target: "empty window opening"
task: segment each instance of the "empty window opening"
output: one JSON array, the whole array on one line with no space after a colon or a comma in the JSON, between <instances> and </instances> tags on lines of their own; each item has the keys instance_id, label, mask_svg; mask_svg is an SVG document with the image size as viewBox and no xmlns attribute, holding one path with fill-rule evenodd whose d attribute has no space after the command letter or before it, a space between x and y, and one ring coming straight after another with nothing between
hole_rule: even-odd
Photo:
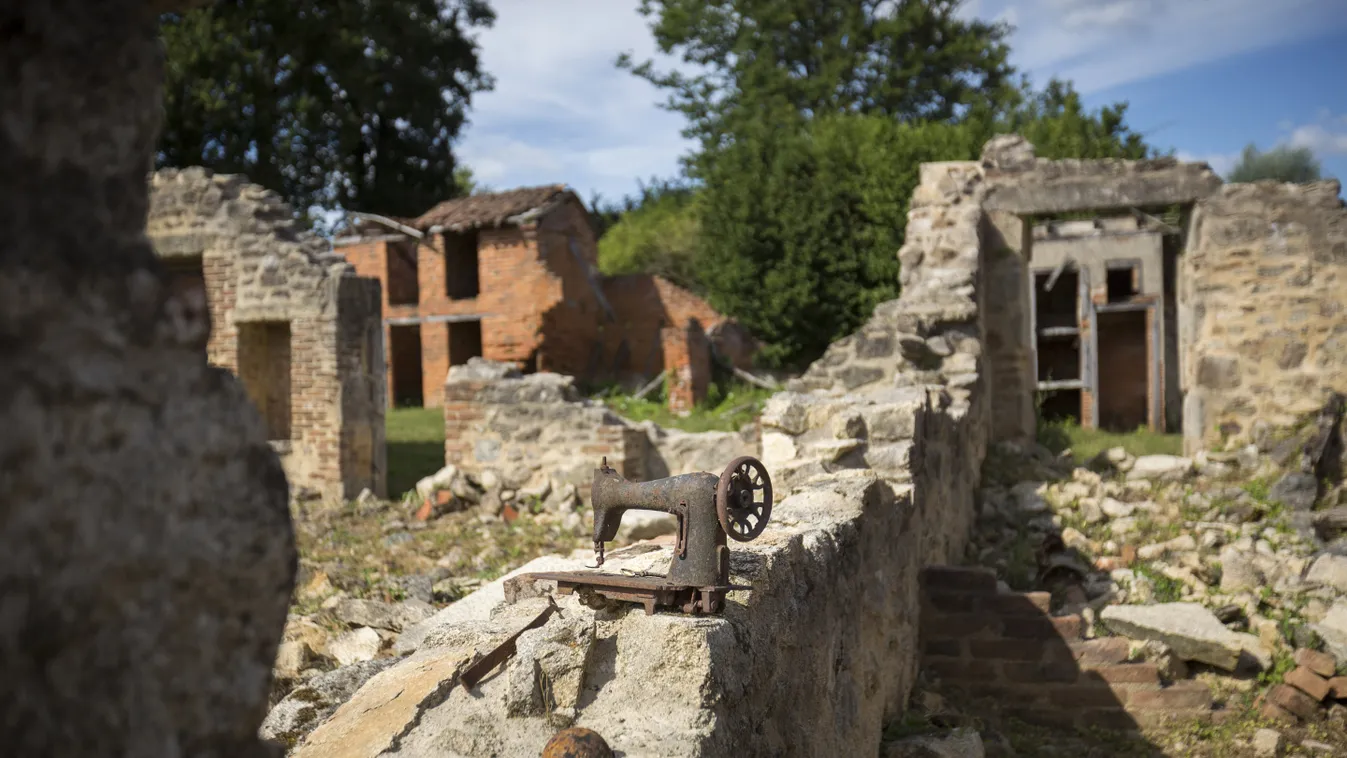
<instances>
[{"instance_id":1,"label":"empty window opening","mask_svg":"<svg viewBox=\"0 0 1347 758\"><path fill-rule=\"evenodd\" d=\"M1043 382L1073 381L1081 379L1081 357L1080 341L1078 337L1046 339L1040 338L1038 344L1038 381Z\"/></svg>"},{"instance_id":2,"label":"empty window opening","mask_svg":"<svg viewBox=\"0 0 1347 758\"><path fill-rule=\"evenodd\" d=\"M238 374L251 400L263 416L269 440L278 441L291 439L291 331L289 322L246 322L238 324Z\"/></svg>"},{"instance_id":3,"label":"empty window opening","mask_svg":"<svg viewBox=\"0 0 1347 758\"><path fill-rule=\"evenodd\" d=\"M389 327L389 366L391 374L390 382L395 407L423 407L423 398L421 334L420 324L394 325Z\"/></svg>"},{"instance_id":4,"label":"empty window opening","mask_svg":"<svg viewBox=\"0 0 1347 758\"><path fill-rule=\"evenodd\" d=\"M414 240L406 239L386 243L386 284L388 292L388 301L390 305L413 305L419 302L419 285L418 281L417 246Z\"/></svg>"},{"instance_id":5,"label":"empty window opening","mask_svg":"<svg viewBox=\"0 0 1347 758\"><path fill-rule=\"evenodd\" d=\"M446 294L451 299L462 299L475 298L479 293L479 281L478 236L475 230L458 233L447 233L443 235L445 263L445 274Z\"/></svg>"},{"instance_id":6,"label":"empty window opening","mask_svg":"<svg viewBox=\"0 0 1347 758\"><path fill-rule=\"evenodd\" d=\"M1079 389L1048 390L1039 395L1039 411L1041 419L1052 422L1072 421L1079 424L1082 417L1082 395Z\"/></svg>"},{"instance_id":7,"label":"empty window opening","mask_svg":"<svg viewBox=\"0 0 1347 758\"><path fill-rule=\"evenodd\" d=\"M465 364L470 358L482 356L483 345L481 323L480 319L470 321L450 322L448 332L448 353L450 366Z\"/></svg>"},{"instance_id":8,"label":"empty window opening","mask_svg":"<svg viewBox=\"0 0 1347 758\"><path fill-rule=\"evenodd\" d=\"M1079 273L1073 268L1068 267L1059 273L1052 271L1035 272L1035 324L1038 329L1072 327L1078 327ZM1052 289L1047 289L1050 282Z\"/></svg>"},{"instance_id":9,"label":"empty window opening","mask_svg":"<svg viewBox=\"0 0 1347 758\"><path fill-rule=\"evenodd\" d=\"M1097 409L1098 426L1108 431L1129 432L1148 424L1148 413L1151 359L1147 335L1147 310L1098 313L1098 337L1099 365Z\"/></svg>"},{"instance_id":10,"label":"empty window opening","mask_svg":"<svg viewBox=\"0 0 1347 758\"><path fill-rule=\"evenodd\" d=\"M1140 265L1135 263L1109 265L1106 274L1107 303L1125 302L1131 300L1140 294Z\"/></svg>"}]
</instances>

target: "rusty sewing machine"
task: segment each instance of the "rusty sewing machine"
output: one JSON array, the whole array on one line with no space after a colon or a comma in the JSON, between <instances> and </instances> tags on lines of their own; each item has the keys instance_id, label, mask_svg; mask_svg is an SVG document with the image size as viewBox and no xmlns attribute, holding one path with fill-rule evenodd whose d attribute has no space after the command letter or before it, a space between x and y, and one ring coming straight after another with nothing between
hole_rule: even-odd
<instances>
[{"instance_id":1,"label":"rusty sewing machine","mask_svg":"<svg viewBox=\"0 0 1347 758\"><path fill-rule=\"evenodd\" d=\"M669 608L691 614L714 614L722 612L728 591L751 588L729 584L729 554L727 536L743 543L754 539L767 527L772 507L772 484L765 466L756 458L745 456L734 459L720 476L704 472L686 474L645 482L628 481L607 465L606 457L595 472L592 488L596 569L604 563L604 543L616 538L623 513L632 509L670 513L676 517L677 525L673 557L667 575L634 575L589 571L536 573L533 577L556 582L559 595L577 593L584 604L596 608L609 607L621 601L641 604L649 616L658 608Z\"/></svg>"}]
</instances>

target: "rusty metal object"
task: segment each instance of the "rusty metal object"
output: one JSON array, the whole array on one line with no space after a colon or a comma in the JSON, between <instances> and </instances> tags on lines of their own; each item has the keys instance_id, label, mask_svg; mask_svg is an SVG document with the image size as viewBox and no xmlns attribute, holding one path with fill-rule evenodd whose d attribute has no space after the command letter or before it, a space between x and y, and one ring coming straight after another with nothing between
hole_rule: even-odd
<instances>
[{"instance_id":1,"label":"rusty metal object","mask_svg":"<svg viewBox=\"0 0 1347 758\"><path fill-rule=\"evenodd\" d=\"M508 638L489 653L460 673L459 679L465 689L471 689L491 671L515 653L517 640L524 632L543 626L555 611L556 613L559 609L554 600L548 595L548 606L524 627Z\"/></svg>"},{"instance_id":2,"label":"rusty metal object","mask_svg":"<svg viewBox=\"0 0 1347 758\"><path fill-rule=\"evenodd\" d=\"M742 456L733 460L721 475L717 486L716 505L721 527L728 536L738 541L748 542L760 535L769 521L772 504L772 487L770 477L762 463L751 456Z\"/></svg>"},{"instance_id":3,"label":"rusty metal object","mask_svg":"<svg viewBox=\"0 0 1347 758\"><path fill-rule=\"evenodd\" d=\"M675 608L685 613L721 613L727 591L750 588L729 585L729 555L727 534L744 543L760 535L770 519L772 492L770 478L763 463L747 455L733 460L720 477L704 472L675 476L647 482L629 482L607 465L606 457L595 472L590 496L594 514L595 569L604 563L604 544L616 538L622 515L628 510L648 510L673 514L677 521L673 558L667 575L638 577L596 572L557 572L533 574L538 579L557 581L559 594L577 593L585 605L597 609L610 608L613 601L640 603L650 615L659 607Z\"/></svg>"},{"instance_id":4,"label":"rusty metal object","mask_svg":"<svg viewBox=\"0 0 1347 758\"><path fill-rule=\"evenodd\" d=\"M551 738L543 748L540 758L613 758L614 754L611 748L600 735L592 730L580 727L571 727L560 731Z\"/></svg>"}]
</instances>

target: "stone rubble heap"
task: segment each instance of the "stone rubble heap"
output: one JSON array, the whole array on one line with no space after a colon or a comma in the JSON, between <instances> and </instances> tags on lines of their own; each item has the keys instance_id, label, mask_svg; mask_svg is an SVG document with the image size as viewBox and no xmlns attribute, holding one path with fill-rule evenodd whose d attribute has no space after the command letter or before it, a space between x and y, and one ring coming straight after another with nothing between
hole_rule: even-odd
<instances>
[{"instance_id":1,"label":"stone rubble heap","mask_svg":"<svg viewBox=\"0 0 1347 758\"><path fill-rule=\"evenodd\" d=\"M1289 432L1231 452L1201 453L1192 458L1164 455L1131 456L1120 447L1103 452L1084 466L1040 448L1003 443L993 447L986 466L977 533L967 555L969 563L994 567L1010 590L1051 590L1055 616L1080 615L1087 638L1117 635L1134 640L1134 654L1161 663L1165 677L1183 680L1199 672L1225 675L1220 685L1249 690L1254 674L1286 679L1259 703L1264 714L1290 721L1317 717L1320 705L1338 699L1337 661L1347 662L1347 542L1337 516L1347 504L1347 489L1305 473L1323 470L1325 452L1337 454L1324 440L1341 434L1344 423L1340 404L1333 403L1322 413Z\"/></svg>"}]
</instances>

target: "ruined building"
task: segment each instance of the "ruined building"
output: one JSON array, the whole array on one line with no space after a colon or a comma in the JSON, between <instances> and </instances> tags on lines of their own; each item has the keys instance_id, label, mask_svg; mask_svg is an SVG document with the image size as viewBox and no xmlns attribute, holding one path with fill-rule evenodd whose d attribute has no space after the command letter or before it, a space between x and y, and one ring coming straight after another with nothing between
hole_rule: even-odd
<instances>
[{"instance_id":1,"label":"ruined building","mask_svg":"<svg viewBox=\"0 0 1347 758\"><path fill-rule=\"evenodd\" d=\"M1030 318L1042 414L1051 418L1073 418L1083 426L1125 431L1143 427L1159 431L1178 427L1181 410L1178 375L1175 275L1181 230L1144 213L1034 225Z\"/></svg>"},{"instance_id":2,"label":"ruined building","mask_svg":"<svg viewBox=\"0 0 1347 758\"><path fill-rule=\"evenodd\" d=\"M206 352L209 363L236 372L263 418L271 445L279 454L293 489L331 499L351 499L365 489L385 495L384 376L383 336L379 326L379 282L359 275L319 237L297 231L288 206L276 195L237 176L213 175L202 169L162 170L152 177L148 233L158 256L172 274L172 288L209 312L211 330Z\"/></svg>"},{"instance_id":3,"label":"ruined building","mask_svg":"<svg viewBox=\"0 0 1347 758\"><path fill-rule=\"evenodd\" d=\"M384 283L383 315L388 356L388 401L394 405L440 407L447 370L474 357L510 363L525 371L549 371L573 376L585 383L632 380L668 371L670 406L683 409L704 395L708 383L713 345L735 365L746 366L754 348L748 336L695 295L658 277L641 275L607 278L598 274L596 241L584 205L573 192L558 184L476 195L444 201L415 219L392 219L369 215L335 246L361 275L377 278Z\"/></svg>"}]
</instances>

